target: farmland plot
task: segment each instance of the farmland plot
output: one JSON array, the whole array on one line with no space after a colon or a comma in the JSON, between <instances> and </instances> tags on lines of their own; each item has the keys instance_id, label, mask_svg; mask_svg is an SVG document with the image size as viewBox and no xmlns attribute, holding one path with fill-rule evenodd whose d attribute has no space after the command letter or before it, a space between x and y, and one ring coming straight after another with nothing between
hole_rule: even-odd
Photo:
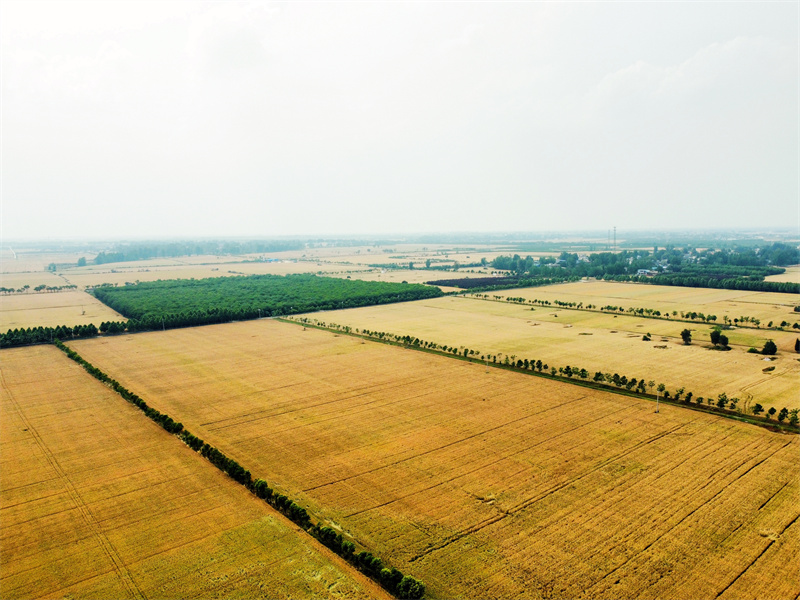
<instances>
[{"instance_id":1,"label":"farmland plot","mask_svg":"<svg viewBox=\"0 0 800 600\"><path fill-rule=\"evenodd\" d=\"M711 350L709 325L551 308L533 307L458 297L448 297L401 304L390 307L368 307L308 315L324 321L358 328L413 336L440 344L475 349L483 353L513 355L522 359L533 358L557 367L570 366L663 382L671 393L681 387L697 396L716 398L720 392L766 406L800 408L797 383L800 378L800 364L794 351L796 333L747 329L727 331L732 344L742 344L727 353ZM774 339L780 351L774 361L765 362L762 355L745 353L750 344L760 348L768 337ZM680 332L684 327L693 331L693 343L688 347L681 342ZM650 342L642 341L643 334L650 332L653 336Z\"/></svg>"},{"instance_id":2,"label":"farmland plot","mask_svg":"<svg viewBox=\"0 0 800 600\"><path fill-rule=\"evenodd\" d=\"M351 271L355 272L368 268L357 265L341 264L319 264L315 262L282 260L278 262L240 262L242 257L226 257L226 262L208 256L209 263L201 263L189 259L198 257L185 257L184 259L141 261L105 264L104 265L70 269L63 271L64 279L82 288L108 283L119 285L138 282L174 279L199 279L212 277L263 274L284 275L302 273L321 273L344 274Z\"/></svg>"},{"instance_id":3,"label":"farmland plot","mask_svg":"<svg viewBox=\"0 0 800 600\"><path fill-rule=\"evenodd\" d=\"M2 351L0 399L1 462L0 517L3 526L0 535L0 596L15 599L40 597L125 598L265 597L270 598L369 598L382 592L351 568L172 437L50 345Z\"/></svg>"},{"instance_id":4,"label":"farmland plot","mask_svg":"<svg viewBox=\"0 0 800 600\"><path fill-rule=\"evenodd\" d=\"M0 331L5 332L9 329L36 327L56 327L62 325L72 326L94 324L98 326L104 321L125 321L125 318L84 291L71 290L62 292L0 295Z\"/></svg>"},{"instance_id":5,"label":"farmland plot","mask_svg":"<svg viewBox=\"0 0 800 600\"><path fill-rule=\"evenodd\" d=\"M800 594L800 580L785 566L796 563L800 552L800 484L797 436L778 434L711 415L668 405L656 415L653 403L520 374L270 321L257 321L70 343L85 358L245 466L378 555L427 584L430 596L453 598L587 598L654 597L785 598Z\"/></svg>"},{"instance_id":6,"label":"farmland plot","mask_svg":"<svg viewBox=\"0 0 800 600\"><path fill-rule=\"evenodd\" d=\"M741 316L760 318L764 327L770 320L779 323L785 320L791 323L800 320L800 314L793 311L794 306L800 304L800 296L796 294L668 286L597 281L584 281L556 285L543 288L529 288L489 292L505 296L531 299L556 300L618 306L649 308L665 313L694 311L717 315L717 324L722 324L724 314L732 320Z\"/></svg>"},{"instance_id":7,"label":"farmland plot","mask_svg":"<svg viewBox=\"0 0 800 600\"><path fill-rule=\"evenodd\" d=\"M768 276L764 280L771 281L778 281L796 283L800 283L800 265L795 265L786 267L786 271L782 274L778 275Z\"/></svg>"}]
</instances>

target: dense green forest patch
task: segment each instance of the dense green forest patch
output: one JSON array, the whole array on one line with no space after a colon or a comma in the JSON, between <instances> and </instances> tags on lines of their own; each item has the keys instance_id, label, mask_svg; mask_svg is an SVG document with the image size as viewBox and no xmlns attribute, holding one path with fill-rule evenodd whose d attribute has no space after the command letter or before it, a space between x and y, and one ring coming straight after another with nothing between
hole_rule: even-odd
<instances>
[{"instance_id":1,"label":"dense green forest patch","mask_svg":"<svg viewBox=\"0 0 800 600\"><path fill-rule=\"evenodd\" d=\"M120 287L99 287L92 292L101 301L129 319L127 326L128 331L187 326L299 313L374 305L436 297L444 295L438 288L417 284L365 281L323 277L310 274L298 274L284 276L268 275L146 282Z\"/></svg>"}]
</instances>

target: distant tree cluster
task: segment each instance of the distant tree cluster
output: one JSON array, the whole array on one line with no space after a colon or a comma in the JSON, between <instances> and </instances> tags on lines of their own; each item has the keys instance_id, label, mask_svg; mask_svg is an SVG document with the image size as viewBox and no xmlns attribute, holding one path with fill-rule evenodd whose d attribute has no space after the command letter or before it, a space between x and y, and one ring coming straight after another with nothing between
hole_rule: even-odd
<instances>
[{"instance_id":1,"label":"distant tree cluster","mask_svg":"<svg viewBox=\"0 0 800 600\"><path fill-rule=\"evenodd\" d=\"M283 241L277 240L215 241L202 240L185 242L160 242L129 244L121 244L109 251L102 251L93 259L96 265L118 262L136 261L157 258L166 258L182 256L203 255L235 255L280 252L304 249L305 245L302 241L287 240Z\"/></svg>"},{"instance_id":2,"label":"distant tree cluster","mask_svg":"<svg viewBox=\"0 0 800 600\"><path fill-rule=\"evenodd\" d=\"M779 265L795 264L800 260L797 249L787 244L776 243L760 249L735 247L731 249L698 251L688 247L683 249L671 247L650 252L646 250L624 250L620 252L602 252L580 256L575 253L562 252L558 257L547 256L536 259L530 256L523 258L519 255L496 257L491 264L493 268L514 273L517 277L590 277L613 281L626 281L679 286L800 293L800 283L763 281L765 277L786 272Z\"/></svg>"}]
</instances>

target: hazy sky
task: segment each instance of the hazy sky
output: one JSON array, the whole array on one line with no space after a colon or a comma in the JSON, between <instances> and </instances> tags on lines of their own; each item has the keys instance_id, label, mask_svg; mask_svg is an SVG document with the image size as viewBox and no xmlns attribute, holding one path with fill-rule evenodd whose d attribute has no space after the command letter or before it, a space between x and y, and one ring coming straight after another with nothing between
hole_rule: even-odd
<instances>
[{"instance_id":1,"label":"hazy sky","mask_svg":"<svg viewBox=\"0 0 800 600\"><path fill-rule=\"evenodd\" d=\"M592 229L798 226L799 2L452 3L302 2L46 2L2 0L2 237L146 237Z\"/></svg>"}]
</instances>

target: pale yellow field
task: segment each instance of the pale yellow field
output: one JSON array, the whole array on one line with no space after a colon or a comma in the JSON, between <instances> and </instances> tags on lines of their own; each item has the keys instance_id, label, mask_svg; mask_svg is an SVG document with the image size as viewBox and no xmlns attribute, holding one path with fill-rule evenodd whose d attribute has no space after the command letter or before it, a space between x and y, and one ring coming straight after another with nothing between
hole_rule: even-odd
<instances>
[{"instance_id":1,"label":"pale yellow field","mask_svg":"<svg viewBox=\"0 0 800 600\"><path fill-rule=\"evenodd\" d=\"M61 292L0 295L0 331L5 332L9 329L24 328L39 326L52 327L62 325L73 326L94 323L98 328L103 321L127 321L127 319L85 292L77 290L70 290Z\"/></svg>"},{"instance_id":2,"label":"pale yellow field","mask_svg":"<svg viewBox=\"0 0 800 600\"><path fill-rule=\"evenodd\" d=\"M778 281L796 283L800 283L800 265L792 265L794 266L785 267L786 271L785 273L779 275L767 276L764 280L771 281Z\"/></svg>"},{"instance_id":3,"label":"pale yellow field","mask_svg":"<svg viewBox=\"0 0 800 600\"><path fill-rule=\"evenodd\" d=\"M19 289L26 285L32 289L39 285L44 285L52 287L58 287L68 285L68 283L60 276L48 271L40 271L38 272L6 273L0 273L0 287Z\"/></svg>"},{"instance_id":4,"label":"pale yellow field","mask_svg":"<svg viewBox=\"0 0 800 600\"><path fill-rule=\"evenodd\" d=\"M425 283L432 280L483 277L489 275L485 272L470 272L466 271L450 272L446 272L422 270L410 270L406 269L390 270L371 269L360 272L354 272L339 274L330 273L330 275L340 277L349 277L353 279L376 281L419 283ZM444 291L457 291L460 289L444 286L437 286Z\"/></svg>"},{"instance_id":5,"label":"pale yellow field","mask_svg":"<svg viewBox=\"0 0 800 600\"><path fill-rule=\"evenodd\" d=\"M796 334L785 332L763 332L748 329L727 331L734 349L727 353L711 350L709 326L627 316L617 316L569 310L557 310L457 297L448 297L401 304L378 306L308 315L321 321L365 329L413 336L444 345L469 348L488 354L501 353L523 359L537 359L556 367L577 366L593 372L601 371L664 383L671 392L682 387L696 396L715 397L720 393L768 406L800 408L800 363L793 351ZM745 353L748 347L755 343L760 348L767 337L773 338L781 351L774 361L765 363L761 355ZM685 347L680 338L680 331L686 327L693 331L694 343ZM649 332L653 336L650 342L641 341L643 334ZM767 365L776 367L770 374L761 372Z\"/></svg>"},{"instance_id":6,"label":"pale yellow field","mask_svg":"<svg viewBox=\"0 0 800 600\"><path fill-rule=\"evenodd\" d=\"M90 287L104 283L122 284L131 282L173 279L205 278L227 276L261 274L271 274L282 275L298 273L335 273L344 276L350 271L356 272L364 268L359 266L322 264L300 260L274 263L258 262L247 263L236 262L200 264L192 263L151 264L147 261L120 264L126 266L106 265L70 269L62 272L65 280L81 288Z\"/></svg>"},{"instance_id":7,"label":"pale yellow field","mask_svg":"<svg viewBox=\"0 0 800 600\"><path fill-rule=\"evenodd\" d=\"M600 306L607 305L642 308L649 308L671 313L675 311L692 311L717 315L717 324L722 324L724 314L732 320L741 316L755 317L762 321L762 329L770 321L800 322L800 313L793 312L793 307L800 304L800 295L729 290L608 282L590 280L581 282L563 284L538 288L529 288L489 292L490 295L500 295L506 297L522 297L527 299L554 300L589 303Z\"/></svg>"},{"instance_id":8,"label":"pale yellow field","mask_svg":"<svg viewBox=\"0 0 800 600\"><path fill-rule=\"evenodd\" d=\"M89 260L94 258L94 254L69 251L61 252L49 251L41 252L21 250L14 253L6 247L0 255L0 270L4 273L44 272L50 263L66 263L75 264L82 256Z\"/></svg>"},{"instance_id":9,"label":"pale yellow field","mask_svg":"<svg viewBox=\"0 0 800 600\"><path fill-rule=\"evenodd\" d=\"M271 483L375 552L426 583L432 598L792 598L800 594L800 581L789 568L800 556L800 449L798 438L679 407L663 406L657 415L651 402L504 371L269 320L75 342L70 345L86 358L230 456L266 475Z\"/></svg>"}]
</instances>

